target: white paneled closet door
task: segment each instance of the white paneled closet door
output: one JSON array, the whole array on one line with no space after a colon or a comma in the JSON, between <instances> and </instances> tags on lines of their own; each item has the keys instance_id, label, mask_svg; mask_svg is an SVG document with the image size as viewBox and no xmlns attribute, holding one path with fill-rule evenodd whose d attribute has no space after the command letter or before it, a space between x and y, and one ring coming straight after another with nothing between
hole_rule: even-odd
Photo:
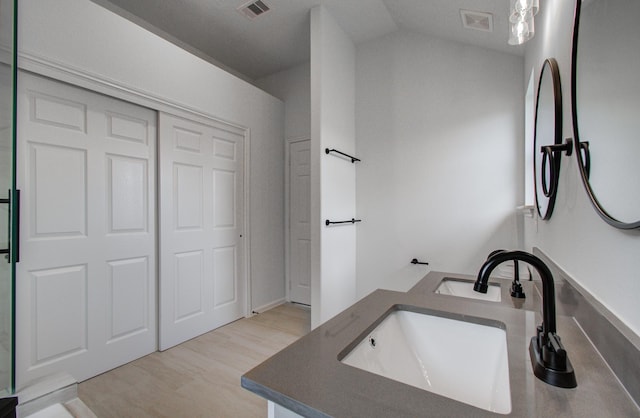
<instances>
[{"instance_id":1,"label":"white paneled closet door","mask_svg":"<svg viewBox=\"0 0 640 418\"><path fill-rule=\"evenodd\" d=\"M81 381L155 351L157 346L155 196L156 116L154 111L81 89L26 73L20 73L18 99L18 183L22 192L20 232L21 258L17 264L16 367L17 386L21 387L34 379L64 371Z\"/></svg>"},{"instance_id":2,"label":"white paneled closet door","mask_svg":"<svg viewBox=\"0 0 640 418\"><path fill-rule=\"evenodd\" d=\"M243 235L244 211L244 130L215 121L201 123L162 113L159 115L160 153L160 349L163 350L240 318L244 316L246 300Z\"/></svg>"},{"instance_id":3,"label":"white paneled closet door","mask_svg":"<svg viewBox=\"0 0 640 418\"><path fill-rule=\"evenodd\" d=\"M289 297L292 302L311 305L311 281L310 196L310 140L304 140L290 143L289 148L290 167L289 172L289 266L289 284L290 288Z\"/></svg>"}]
</instances>

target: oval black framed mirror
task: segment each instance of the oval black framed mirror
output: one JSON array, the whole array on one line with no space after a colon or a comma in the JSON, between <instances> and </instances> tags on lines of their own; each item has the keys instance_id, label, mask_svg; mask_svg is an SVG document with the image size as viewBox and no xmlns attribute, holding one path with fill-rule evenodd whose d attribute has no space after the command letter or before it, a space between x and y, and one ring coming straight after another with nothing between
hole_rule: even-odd
<instances>
[{"instance_id":1,"label":"oval black framed mirror","mask_svg":"<svg viewBox=\"0 0 640 418\"><path fill-rule=\"evenodd\" d=\"M555 59L549 58L543 63L538 83L538 89L536 103L534 135L534 169L536 206L540 218L546 220L551 217L555 203L560 166L560 154L553 152L553 148L562 145L562 98L559 68Z\"/></svg>"},{"instance_id":2,"label":"oval black framed mirror","mask_svg":"<svg viewBox=\"0 0 640 418\"><path fill-rule=\"evenodd\" d=\"M636 23L640 14L640 2L636 0L577 0L575 16L572 57L572 119L576 149L581 151L576 153L582 181L589 197L598 214L609 224L619 229L631 229L640 228L640 165L638 161L640 154L640 137L637 126L640 109L640 26Z\"/></svg>"}]
</instances>

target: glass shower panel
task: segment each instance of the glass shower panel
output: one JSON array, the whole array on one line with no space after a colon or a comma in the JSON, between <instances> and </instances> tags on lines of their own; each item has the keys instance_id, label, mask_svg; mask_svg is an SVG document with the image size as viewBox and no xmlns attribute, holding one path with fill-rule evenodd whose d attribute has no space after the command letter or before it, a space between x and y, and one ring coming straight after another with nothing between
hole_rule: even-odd
<instances>
[{"instance_id":1,"label":"glass shower panel","mask_svg":"<svg viewBox=\"0 0 640 418\"><path fill-rule=\"evenodd\" d=\"M15 4L14 0L0 0L0 397L11 394L13 390L13 358L12 354L13 346L13 265L9 251L11 247L12 219L11 207L12 201L12 191L14 187L14 136L13 132L14 96L14 18Z\"/></svg>"}]
</instances>

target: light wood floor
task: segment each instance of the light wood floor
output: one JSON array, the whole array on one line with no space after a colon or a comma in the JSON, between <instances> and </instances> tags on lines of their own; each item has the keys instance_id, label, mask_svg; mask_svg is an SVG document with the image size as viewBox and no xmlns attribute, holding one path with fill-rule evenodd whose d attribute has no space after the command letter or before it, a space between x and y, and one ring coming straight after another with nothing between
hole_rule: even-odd
<instances>
[{"instance_id":1,"label":"light wood floor","mask_svg":"<svg viewBox=\"0 0 640 418\"><path fill-rule=\"evenodd\" d=\"M163 352L154 353L79 384L78 389L79 397L99 418L116 417L267 417L267 401L240 387L241 375L307 333L310 328L310 310L291 304L285 304L253 317L242 319Z\"/></svg>"}]
</instances>

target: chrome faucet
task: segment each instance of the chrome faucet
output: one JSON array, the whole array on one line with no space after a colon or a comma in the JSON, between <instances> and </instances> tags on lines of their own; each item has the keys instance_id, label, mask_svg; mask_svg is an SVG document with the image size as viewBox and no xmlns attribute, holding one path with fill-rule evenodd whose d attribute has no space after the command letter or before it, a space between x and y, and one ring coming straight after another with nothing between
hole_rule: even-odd
<instances>
[{"instance_id":1,"label":"chrome faucet","mask_svg":"<svg viewBox=\"0 0 640 418\"><path fill-rule=\"evenodd\" d=\"M542 324L538 326L536 336L532 337L529 348L530 356L535 376L547 383L556 386L566 388L573 388L577 386L574 371L559 337L556 333L555 293L552 273L542 260L532 254L522 251L499 251L493 253L482 266L478 274L477 280L474 285L474 290L481 293L486 293L488 289L488 280L491 273L499 264L511 260L515 261L519 260L527 263L537 269L542 281L542 313L543 319Z\"/></svg>"}]
</instances>

